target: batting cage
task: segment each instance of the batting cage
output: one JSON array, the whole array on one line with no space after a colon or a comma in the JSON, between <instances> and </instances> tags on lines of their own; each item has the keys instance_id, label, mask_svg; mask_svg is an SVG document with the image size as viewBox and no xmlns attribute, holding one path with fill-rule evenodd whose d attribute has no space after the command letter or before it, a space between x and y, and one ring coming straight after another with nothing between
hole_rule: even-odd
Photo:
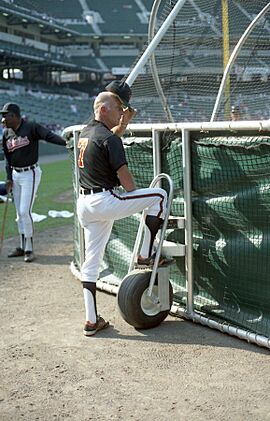
<instances>
[{"instance_id":1,"label":"batting cage","mask_svg":"<svg viewBox=\"0 0 270 421\"><path fill-rule=\"evenodd\" d=\"M174 195L171 211L171 216L184 216L186 229L173 228L166 231L166 240L172 245L185 247L184 257L172 252L177 263L170 267L169 276L174 292L174 303L172 312L266 347L270 347L270 282L269 278L270 226L270 121L250 122L199 123L170 125L130 125L128 135L124 141L129 168L134 175L137 186L142 187L149 185L156 174L163 172L170 175L174 184ZM139 224L140 214L115 222L104 258L97 287L116 293L119 285L127 273ZM74 254L73 271L78 277L84 254L83 234L75 216L74 233ZM76 150L73 146L82 127L76 126L65 130L74 137L70 141L70 154L74 164L74 198L77 197L78 185L76 164ZM165 181L163 188L168 189Z\"/></svg>"},{"instance_id":2,"label":"batting cage","mask_svg":"<svg viewBox=\"0 0 270 421\"><path fill-rule=\"evenodd\" d=\"M150 17L148 33L148 42L142 55L138 58L126 80L132 87L132 104L139 110L134 122L156 123L163 122L230 121L231 106L238 106L242 120L261 120L269 118L269 88L267 84L269 76L269 24L270 3L266 0L249 1L241 0L154 0Z\"/></svg>"},{"instance_id":3,"label":"batting cage","mask_svg":"<svg viewBox=\"0 0 270 421\"><path fill-rule=\"evenodd\" d=\"M269 74L269 19L270 3L263 0L256 2L246 2L242 0L228 0L216 1L154 0L150 18L148 43L125 80L132 88L132 104L138 111L123 140L129 168L134 176L137 187L147 187L158 174L165 173L173 180L173 197L169 218L183 219L184 224L168 225L162 251L164 255L173 256L176 262L167 269L168 284L173 287L173 304L170 309L173 313L260 345L270 348L270 282L269 278L270 226L270 146L269 97L266 90ZM101 289L114 293L120 290L132 260L135 240L140 222L140 214L115 222L103 261L97 286ZM84 243L83 234L75 215L74 234L74 260L72 267L74 274L80 278L80 268L84 258ZM82 126L68 127L64 133L70 138L70 154L74 164L74 200L78 197L77 142ZM168 191L170 186L167 178L160 180L160 186ZM240 110L238 118L229 113Z\"/></svg>"}]
</instances>

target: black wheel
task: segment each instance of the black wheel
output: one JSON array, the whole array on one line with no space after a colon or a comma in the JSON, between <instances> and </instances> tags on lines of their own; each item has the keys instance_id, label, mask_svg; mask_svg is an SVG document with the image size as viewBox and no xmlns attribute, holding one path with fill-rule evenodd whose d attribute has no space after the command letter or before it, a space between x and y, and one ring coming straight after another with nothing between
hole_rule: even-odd
<instances>
[{"instance_id":1,"label":"black wheel","mask_svg":"<svg viewBox=\"0 0 270 421\"><path fill-rule=\"evenodd\" d=\"M169 313L170 309L164 311L160 311L159 305L152 300L150 298L147 294L150 278L152 272L148 270L146 271L139 270L131 273L125 277L120 286L118 292L118 306L121 314L125 321L136 328L143 329L152 328L158 325L166 318ZM169 284L169 296L170 308L173 300L173 291L170 281ZM157 296L158 292L157 278L153 290L153 294Z\"/></svg>"}]
</instances>

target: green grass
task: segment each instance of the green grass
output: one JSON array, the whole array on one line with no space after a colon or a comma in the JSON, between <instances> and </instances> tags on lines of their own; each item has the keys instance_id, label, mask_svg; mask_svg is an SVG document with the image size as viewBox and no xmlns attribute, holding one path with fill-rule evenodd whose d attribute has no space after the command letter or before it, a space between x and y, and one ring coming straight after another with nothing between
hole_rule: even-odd
<instances>
[{"instance_id":1,"label":"green grass","mask_svg":"<svg viewBox=\"0 0 270 421\"><path fill-rule=\"evenodd\" d=\"M53 218L48 216L48 210L58 210L56 211L66 210L72 212L74 211L72 177L72 168L70 160L68 160L41 165L42 171L42 178L37 192L37 196L33 208L33 212L38 214L47 215L46 219L40 222L36 222L34 225L35 232L42 231L47 229L61 226L71 224L73 223L73 218ZM7 238L18 235L17 224L15 221L16 216L14 203L9 203L4 238ZM0 216L1 228L2 226L3 216L5 205L3 202L0 206ZM0 174L0 180L5 180L5 172L1 171Z\"/></svg>"}]
</instances>

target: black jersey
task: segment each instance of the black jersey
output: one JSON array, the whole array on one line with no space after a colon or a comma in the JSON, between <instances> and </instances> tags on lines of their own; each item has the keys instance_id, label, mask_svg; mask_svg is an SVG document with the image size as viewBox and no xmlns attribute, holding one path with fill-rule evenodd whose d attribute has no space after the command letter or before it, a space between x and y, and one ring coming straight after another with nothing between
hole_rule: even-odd
<instances>
[{"instance_id":1,"label":"black jersey","mask_svg":"<svg viewBox=\"0 0 270 421\"><path fill-rule=\"evenodd\" d=\"M21 124L15 132L13 129L7 128L5 129L3 135L3 147L7 163L7 171L8 179L11 179L11 167L18 167L18 168L30 166L34 164L38 161L39 149L39 140L44 140L50 143L61 145L66 145L66 141L60 136L39 124L35 122L28 122L22 119Z\"/></svg>"},{"instance_id":2,"label":"black jersey","mask_svg":"<svg viewBox=\"0 0 270 421\"><path fill-rule=\"evenodd\" d=\"M109 189L117 186L120 184L117 176L117 172L120 167L127 164L124 148L121 140L118 136L113 134L104 124L93 119L83 130L80 136L78 144L78 164L80 176L79 180L80 184L83 188L104 187Z\"/></svg>"}]
</instances>

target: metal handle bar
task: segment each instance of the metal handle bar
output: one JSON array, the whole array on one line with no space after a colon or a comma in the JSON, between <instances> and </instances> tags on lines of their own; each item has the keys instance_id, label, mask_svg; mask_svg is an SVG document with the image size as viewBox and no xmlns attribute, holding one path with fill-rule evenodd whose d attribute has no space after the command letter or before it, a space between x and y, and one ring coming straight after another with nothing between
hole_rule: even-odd
<instances>
[{"instance_id":1,"label":"metal handle bar","mask_svg":"<svg viewBox=\"0 0 270 421\"><path fill-rule=\"evenodd\" d=\"M162 244L164 240L165 236L166 229L170 213L171 204L173 199L174 189L173 182L170 176L165 173L160 173L153 179L149 187L152 188L163 178L167 179L169 186L169 192L167 202L167 207L164 220L162 227L158 246L150 280L149 284L148 295L151 296L153 287L155 281L156 273L158 266L159 260L161 253ZM134 248L129 268L129 272L133 270L135 260L138 254L138 251L141 240L144 225L145 217L145 210L142 215L134 246Z\"/></svg>"},{"instance_id":2,"label":"metal handle bar","mask_svg":"<svg viewBox=\"0 0 270 421\"><path fill-rule=\"evenodd\" d=\"M170 215L170 211L173 198L174 191L174 187L173 182L170 176L164 173L161 173L155 177L150 186L153 187L159 180L163 178L167 179L167 180L169 184L169 193L167 203L167 207L164 220L161 231L155 259L149 284L147 295L150 296L152 295L152 292L155 281L157 269L158 269L159 260L163 243L165 236L167 226L169 217Z\"/></svg>"}]
</instances>

